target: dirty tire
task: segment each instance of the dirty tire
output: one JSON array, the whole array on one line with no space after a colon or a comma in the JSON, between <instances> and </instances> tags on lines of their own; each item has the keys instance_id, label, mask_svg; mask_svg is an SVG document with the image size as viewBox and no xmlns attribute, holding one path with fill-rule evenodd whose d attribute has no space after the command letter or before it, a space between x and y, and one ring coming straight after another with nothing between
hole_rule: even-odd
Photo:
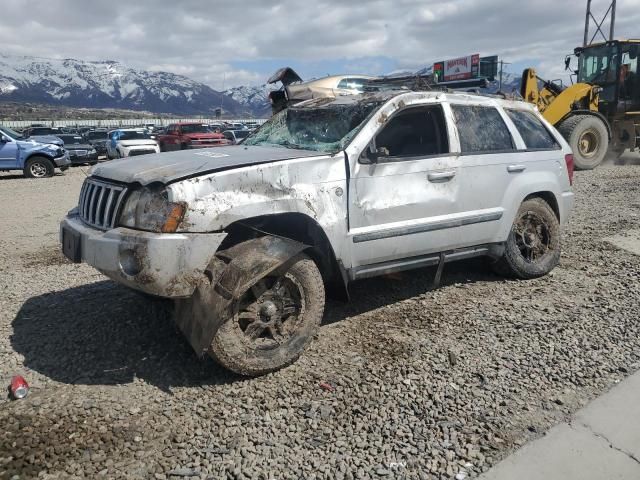
<instances>
[{"instance_id":1,"label":"dirty tire","mask_svg":"<svg viewBox=\"0 0 640 480\"><path fill-rule=\"evenodd\" d=\"M567 141L572 149L574 157L574 165L577 170L589 170L598 166L603 160L607 153L609 145L608 131L606 126L602 120L594 115L575 115L561 122L557 129Z\"/></svg>"},{"instance_id":2,"label":"dirty tire","mask_svg":"<svg viewBox=\"0 0 640 480\"><path fill-rule=\"evenodd\" d=\"M52 163L48 158L40 156L33 156L26 161L23 172L25 177L30 178L42 178L49 177L53 176L54 172L54 167Z\"/></svg>"},{"instance_id":3,"label":"dirty tire","mask_svg":"<svg viewBox=\"0 0 640 480\"><path fill-rule=\"evenodd\" d=\"M548 203L540 198L532 198L523 202L520 207L505 246L505 252L502 258L493 264L494 271L499 275L524 279L531 279L546 275L558 264L560 257L560 227L558 219Z\"/></svg>"},{"instance_id":4,"label":"dirty tire","mask_svg":"<svg viewBox=\"0 0 640 480\"><path fill-rule=\"evenodd\" d=\"M258 376L284 368L296 361L315 335L320 325L324 311L325 295L323 280L315 263L303 253L293 259L286 271L280 271L262 280L262 286L255 286L243 295L233 306L233 314L219 328L209 349L210 356L223 366L241 375ZM262 309L267 309L274 304L278 304L277 298L286 298L276 295L269 298L269 291L277 292L277 286L284 283L288 286L284 291L289 291L293 288L298 291L300 307L298 315L286 317L283 314L278 330L288 330L278 342L270 338L268 328L261 332L265 335L253 340L249 340L250 325L275 325L272 317L263 317ZM257 299L256 288L264 293ZM255 304L260 306L257 312L251 309ZM285 301L278 308L278 319ZM270 284L273 289L264 291ZM260 317L261 321L249 320ZM277 299L269 305L270 299ZM251 330L257 332L260 327ZM249 326L243 325L247 320Z\"/></svg>"}]
</instances>

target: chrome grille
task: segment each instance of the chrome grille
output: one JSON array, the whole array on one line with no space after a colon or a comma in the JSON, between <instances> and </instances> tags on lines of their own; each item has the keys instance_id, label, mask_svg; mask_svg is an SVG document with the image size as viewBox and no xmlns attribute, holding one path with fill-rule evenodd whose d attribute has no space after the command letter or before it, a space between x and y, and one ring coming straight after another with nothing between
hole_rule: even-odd
<instances>
[{"instance_id":1,"label":"chrome grille","mask_svg":"<svg viewBox=\"0 0 640 480\"><path fill-rule=\"evenodd\" d=\"M126 193L126 187L97 180L92 178L87 178L84 183L81 190L78 208L81 219L87 224L94 227L105 230L115 227L117 222L121 206Z\"/></svg>"}]
</instances>

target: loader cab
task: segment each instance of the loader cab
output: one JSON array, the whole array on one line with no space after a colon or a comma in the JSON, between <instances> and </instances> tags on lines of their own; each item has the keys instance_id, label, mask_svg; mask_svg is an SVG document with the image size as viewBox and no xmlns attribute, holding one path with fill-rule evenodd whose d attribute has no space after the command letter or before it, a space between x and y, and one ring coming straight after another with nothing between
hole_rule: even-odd
<instances>
[{"instance_id":1,"label":"loader cab","mask_svg":"<svg viewBox=\"0 0 640 480\"><path fill-rule=\"evenodd\" d=\"M599 109L601 113L608 117L621 113L640 109L640 73L638 69L639 65L640 41L611 41L576 49L575 52L578 58L577 82L600 86Z\"/></svg>"}]
</instances>

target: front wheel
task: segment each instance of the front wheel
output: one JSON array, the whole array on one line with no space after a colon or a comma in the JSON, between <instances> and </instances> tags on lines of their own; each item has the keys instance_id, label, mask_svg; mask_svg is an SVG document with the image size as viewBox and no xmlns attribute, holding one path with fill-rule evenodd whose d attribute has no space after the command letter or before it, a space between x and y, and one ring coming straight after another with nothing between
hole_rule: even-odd
<instances>
[{"instance_id":1,"label":"front wheel","mask_svg":"<svg viewBox=\"0 0 640 480\"><path fill-rule=\"evenodd\" d=\"M305 255L301 253L285 271L279 271L261 280L241 296L233 305L230 317L219 327L208 352L218 363L231 370L242 375L255 376L265 374L285 367L297 360L317 332L324 312L325 298L324 283L315 262Z\"/></svg>"},{"instance_id":2,"label":"front wheel","mask_svg":"<svg viewBox=\"0 0 640 480\"><path fill-rule=\"evenodd\" d=\"M524 279L530 279L543 276L550 272L559 262L560 254L560 225L556 215L547 202L540 198L532 198L522 203L517 214L505 246L505 254L494 265L494 270L502 275Z\"/></svg>"},{"instance_id":3,"label":"front wheel","mask_svg":"<svg viewBox=\"0 0 640 480\"><path fill-rule=\"evenodd\" d=\"M23 173L25 177L32 178L42 178L49 177L53 176L54 172L54 167L51 161L47 158L38 156L35 156L30 158L26 161Z\"/></svg>"},{"instance_id":4,"label":"front wheel","mask_svg":"<svg viewBox=\"0 0 640 480\"><path fill-rule=\"evenodd\" d=\"M558 125L558 130L568 142L574 154L574 165L577 170L589 170L598 166L604 159L609 147L609 136L607 127L603 121L598 117L594 115L575 115L568 118Z\"/></svg>"}]
</instances>

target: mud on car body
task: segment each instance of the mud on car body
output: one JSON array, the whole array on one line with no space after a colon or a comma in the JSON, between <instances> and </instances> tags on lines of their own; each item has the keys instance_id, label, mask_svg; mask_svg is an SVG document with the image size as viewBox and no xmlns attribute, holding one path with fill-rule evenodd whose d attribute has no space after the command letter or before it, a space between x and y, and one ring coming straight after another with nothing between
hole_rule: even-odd
<instances>
[{"instance_id":1,"label":"mud on car body","mask_svg":"<svg viewBox=\"0 0 640 480\"><path fill-rule=\"evenodd\" d=\"M349 281L424 266L438 266L438 278L445 262L483 255L493 257L497 271L524 279L546 274L557 264L560 253L560 231L573 203L571 151L560 135L528 104L470 95L429 92L382 92L305 101L276 115L239 145L199 151L184 151L119 160L95 167L81 189L79 204L61 223L62 251L75 262L85 261L116 281L145 293L173 300L177 323L199 355L208 353L225 366L241 374L258 375L284 367L297 359L318 329L323 314L326 290L345 294Z\"/></svg>"}]
</instances>

